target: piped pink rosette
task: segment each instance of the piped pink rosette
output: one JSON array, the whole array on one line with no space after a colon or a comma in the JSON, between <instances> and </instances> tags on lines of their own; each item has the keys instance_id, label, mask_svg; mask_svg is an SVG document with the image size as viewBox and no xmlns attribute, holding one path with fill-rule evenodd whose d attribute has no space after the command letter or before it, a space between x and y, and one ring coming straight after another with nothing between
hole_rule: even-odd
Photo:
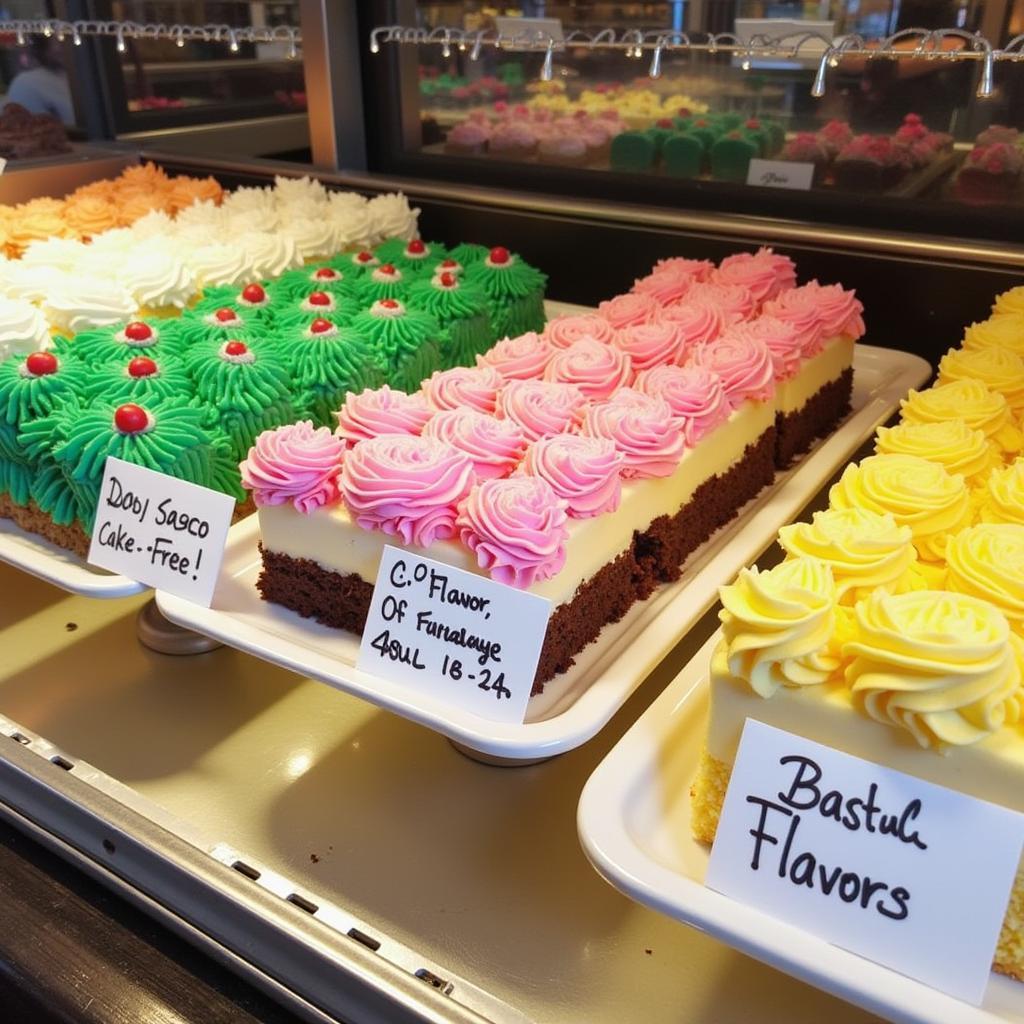
<instances>
[{"instance_id":1,"label":"piped pink rosette","mask_svg":"<svg viewBox=\"0 0 1024 1024\"><path fill-rule=\"evenodd\" d=\"M468 408L461 408L437 412L424 428L422 436L436 438L467 454L472 461L477 480L482 480L506 476L517 466L527 450L527 439L521 427L512 420L502 419Z\"/></svg>"},{"instance_id":2,"label":"piped pink rosette","mask_svg":"<svg viewBox=\"0 0 1024 1024\"><path fill-rule=\"evenodd\" d=\"M506 380L526 380L540 377L555 350L547 340L535 332L527 332L514 338L506 338L499 341L486 353L477 356L477 367L492 367Z\"/></svg>"},{"instance_id":3,"label":"piped pink rosette","mask_svg":"<svg viewBox=\"0 0 1024 1024\"><path fill-rule=\"evenodd\" d=\"M486 481L476 486L460 506L457 523L460 540L475 553L479 566L499 582L522 590L556 575L565 564L568 535L566 505L545 480L532 476L522 475L508 478Z\"/></svg>"},{"instance_id":4,"label":"piped pink rosette","mask_svg":"<svg viewBox=\"0 0 1024 1024\"><path fill-rule=\"evenodd\" d=\"M401 434L418 435L433 413L423 393L407 394L384 385L376 389L366 389L358 395L351 393L347 394L344 404L336 414L339 425L334 433L345 442L346 448L351 448L360 442L384 434Z\"/></svg>"},{"instance_id":5,"label":"piped pink rosette","mask_svg":"<svg viewBox=\"0 0 1024 1024\"><path fill-rule=\"evenodd\" d=\"M735 409L748 399L766 401L774 396L775 388L774 364L768 346L761 340L729 331L714 342L697 348L690 354L690 363L713 371L721 378L731 408Z\"/></svg>"},{"instance_id":6,"label":"piped pink rosette","mask_svg":"<svg viewBox=\"0 0 1024 1024\"><path fill-rule=\"evenodd\" d=\"M712 341L721 335L728 325L719 307L707 303L684 301L662 308L655 322L671 324L677 328L682 339L684 362L690 350L696 346Z\"/></svg>"},{"instance_id":7,"label":"piped pink rosette","mask_svg":"<svg viewBox=\"0 0 1024 1024\"><path fill-rule=\"evenodd\" d=\"M685 302L703 303L719 309L727 326L744 321L752 316L759 305L750 290L743 285L708 282L695 285L687 295Z\"/></svg>"},{"instance_id":8,"label":"piped pink rosette","mask_svg":"<svg viewBox=\"0 0 1024 1024\"><path fill-rule=\"evenodd\" d=\"M608 321L596 314L561 315L548 321L542 336L546 340L556 349L565 349L586 336L606 344L611 344L617 332Z\"/></svg>"},{"instance_id":9,"label":"piped pink rosette","mask_svg":"<svg viewBox=\"0 0 1024 1024\"><path fill-rule=\"evenodd\" d=\"M807 287L809 291L817 296L823 340L839 336L846 336L858 341L864 334L863 306L852 289L848 291L838 284L821 286L817 281L811 281Z\"/></svg>"},{"instance_id":10,"label":"piped pink rosette","mask_svg":"<svg viewBox=\"0 0 1024 1024\"><path fill-rule=\"evenodd\" d=\"M654 319L660 308L660 304L651 296L632 293L627 293L602 302L598 306L598 314L617 330L637 324L649 322Z\"/></svg>"},{"instance_id":11,"label":"piped pink rosette","mask_svg":"<svg viewBox=\"0 0 1024 1024\"><path fill-rule=\"evenodd\" d=\"M714 264L709 260L701 260L682 257L672 257L657 260L651 273L669 272L684 273L695 281L700 282L709 280L714 271Z\"/></svg>"},{"instance_id":12,"label":"piped pink rosette","mask_svg":"<svg viewBox=\"0 0 1024 1024\"><path fill-rule=\"evenodd\" d=\"M807 358L820 352L824 338L820 309L819 289L805 285L782 292L774 299L765 303L762 310L763 314L788 323L795 329L798 335L802 356Z\"/></svg>"},{"instance_id":13,"label":"piped pink rosette","mask_svg":"<svg viewBox=\"0 0 1024 1024\"><path fill-rule=\"evenodd\" d=\"M755 253L738 253L725 258L710 279L715 283L729 285L740 285L749 290L758 306L774 298L782 292L796 286L796 269L792 259L775 253L769 248L763 247Z\"/></svg>"},{"instance_id":14,"label":"piped pink rosette","mask_svg":"<svg viewBox=\"0 0 1024 1024\"><path fill-rule=\"evenodd\" d=\"M342 498L359 526L365 529L379 529L389 535L400 536L405 543L426 547L435 541L454 537L458 505L467 497L475 480L473 464L468 455L437 439L395 433L365 440L346 454L339 479Z\"/></svg>"},{"instance_id":15,"label":"piped pink rosette","mask_svg":"<svg viewBox=\"0 0 1024 1024\"><path fill-rule=\"evenodd\" d=\"M531 445L516 473L539 477L549 483L557 496L566 502L568 515L574 518L588 518L612 512L618 507L621 496L621 473L625 459L610 439L577 435L564 434L540 440Z\"/></svg>"},{"instance_id":16,"label":"piped pink rosette","mask_svg":"<svg viewBox=\"0 0 1024 1024\"><path fill-rule=\"evenodd\" d=\"M727 419L732 410L719 375L704 367L663 365L638 373L634 388L647 395L664 400L669 406L674 417L681 422L686 445L691 448L704 436Z\"/></svg>"},{"instance_id":17,"label":"piped pink rosette","mask_svg":"<svg viewBox=\"0 0 1024 1024\"><path fill-rule=\"evenodd\" d=\"M793 325L771 316L762 316L746 323L738 324L729 330L730 335L756 339L766 344L771 354L776 380L788 380L795 376L801 367L803 354L800 333Z\"/></svg>"},{"instance_id":18,"label":"piped pink rosette","mask_svg":"<svg viewBox=\"0 0 1024 1024\"><path fill-rule=\"evenodd\" d=\"M614 344L630 357L634 371L638 373L659 365L678 363L682 361L686 346L686 336L680 325L669 321L661 321L629 327L617 333Z\"/></svg>"},{"instance_id":19,"label":"piped pink rosette","mask_svg":"<svg viewBox=\"0 0 1024 1024\"><path fill-rule=\"evenodd\" d=\"M467 367L458 366L444 371L436 371L422 384L422 391L430 408L439 411L466 407L485 413L492 413L495 408L497 393L503 383L501 375L491 366Z\"/></svg>"},{"instance_id":20,"label":"piped pink rosette","mask_svg":"<svg viewBox=\"0 0 1024 1024\"><path fill-rule=\"evenodd\" d=\"M335 503L339 498L338 477L345 445L326 427L315 428L308 420L262 432L257 437L246 458L240 465L242 487L252 492L255 505L259 507L292 503L300 513L309 514L317 508Z\"/></svg>"},{"instance_id":21,"label":"piped pink rosette","mask_svg":"<svg viewBox=\"0 0 1024 1024\"><path fill-rule=\"evenodd\" d=\"M545 370L545 380L576 385L588 399L595 400L607 398L618 389L629 385L634 377L629 355L617 347L605 344L588 337L576 342L568 348L556 352Z\"/></svg>"},{"instance_id":22,"label":"piped pink rosette","mask_svg":"<svg viewBox=\"0 0 1024 1024\"><path fill-rule=\"evenodd\" d=\"M668 269L656 270L646 276L635 281L631 292L651 297L660 305L666 305L681 300L698 279L684 269Z\"/></svg>"},{"instance_id":23,"label":"piped pink rosette","mask_svg":"<svg viewBox=\"0 0 1024 1024\"><path fill-rule=\"evenodd\" d=\"M627 478L667 477L675 471L685 450L684 435L666 400L650 396L631 388L619 390L609 401L590 405L580 431L586 436L611 440L623 457L622 477Z\"/></svg>"},{"instance_id":24,"label":"piped pink rosette","mask_svg":"<svg viewBox=\"0 0 1024 1024\"><path fill-rule=\"evenodd\" d=\"M520 426L529 441L566 432L576 432L582 421L587 404L587 398L576 385L535 380L510 381L499 393L496 412L497 417L512 420Z\"/></svg>"}]
</instances>

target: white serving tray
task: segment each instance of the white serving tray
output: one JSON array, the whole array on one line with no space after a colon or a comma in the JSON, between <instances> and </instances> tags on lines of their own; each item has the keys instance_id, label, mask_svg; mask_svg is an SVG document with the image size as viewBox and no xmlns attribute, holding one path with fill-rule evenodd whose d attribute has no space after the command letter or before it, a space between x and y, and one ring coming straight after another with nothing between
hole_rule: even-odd
<instances>
[{"instance_id":1,"label":"white serving tray","mask_svg":"<svg viewBox=\"0 0 1024 1024\"><path fill-rule=\"evenodd\" d=\"M456 710L411 687L395 684L355 669L359 638L345 631L322 626L291 611L262 601L254 585L260 570L257 516L233 526L211 608L207 609L158 590L156 597L161 611L171 621L358 696L417 721L488 757L522 761L549 757L577 747L596 734L691 627L715 603L718 588L758 555L890 413L909 389L926 381L932 370L923 359L907 353L859 345L855 351L853 412L833 435L746 505L740 514L689 557L680 581L660 587L649 599L634 606L620 622L605 627L599 638L579 655L573 668L546 685L544 694L530 700L524 724L498 723Z\"/></svg>"},{"instance_id":2,"label":"white serving tray","mask_svg":"<svg viewBox=\"0 0 1024 1024\"><path fill-rule=\"evenodd\" d=\"M90 565L81 557L21 528L10 519L0 518L0 560L74 594L96 598L118 598L138 594L147 589L145 585L124 577Z\"/></svg>"},{"instance_id":3,"label":"white serving tray","mask_svg":"<svg viewBox=\"0 0 1024 1024\"><path fill-rule=\"evenodd\" d=\"M585 785L578 808L577 825L583 848L597 871L615 887L633 899L696 928L784 972L888 1019L909 1024L1000 1024L1024 1022L1024 984L992 973L983 1005L976 1008L705 887L709 848L691 836L689 792L705 738L708 704L707 666L719 635L717 631L607 755Z\"/></svg>"}]
</instances>

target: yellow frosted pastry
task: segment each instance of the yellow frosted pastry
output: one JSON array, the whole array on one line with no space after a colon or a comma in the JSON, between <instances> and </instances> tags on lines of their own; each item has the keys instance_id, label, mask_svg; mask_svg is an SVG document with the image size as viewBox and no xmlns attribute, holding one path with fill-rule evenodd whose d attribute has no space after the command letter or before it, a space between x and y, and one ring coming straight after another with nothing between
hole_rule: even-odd
<instances>
[{"instance_id":1,"label":"yellow frosted pastry","mask_svg":"<svg viewBox=\"0 0 1024 1024\"><path fill-rule=\"evenodd\" d=\"M961 476L949 474L940 464L910 455L891 454L870 456L859 463L849 465L829 494L830 506L837 509L861 508L878 513L891 513L897 524L911 528L915 548L923 561L942 561L948 536L967 525L970 513L968 491Z\"/></svg>"},{"instance_id":2,"label":"yellow frosted pastry","mask_svg":"<svg viewBox=\"0 0 1024 1024\"><path fill-rule=\"evenodd\" d=\"M812 557L830 566L835 584L837 600L844 605L851 605L876 587L883 587L896 592L913 588L911 569L916 560L912 531L908 525L899 525L891 514L852 507L843 509L831 509L815 513L810 523L804 522L786 526L779 531L779 542L789 558Z\"/></svg>"},{"instance_id":3,"label":"yellow frosted pastry","mask_svg":"<svg viewBox=\"0 0 1024 1024\"><path fill-rule=\"evenodd\" d=\"M994 314L999 315L1005 314L1024 313L1024 286L1017 286L997 296L992 307Z\"/></svg>"},{"instance_id":4,"label":"yellow frosted pastry","mask_svg":"<svg viewBox=\"0 0 1024 1024\"><path fill-rule=\"evenodd\" d=\"M952 349L943 357L939 364L938 386L960 380L971 379L980 381L992 391L1004 395L1013 415L1020 416L1024 410L1024 360L1014 352L1004 348L989 347L975 350Z\"/></svg>"},{"instance_id":5,"label":"yellow frosted pastry","mask_svg":"<svg viewBox=\"0 0 1024 1024\"><path fill-rule=\"evenodd\" d=\"M1024 635L1024 525L1012 524L983 523L967 528L950 538L946 554L947 566L946 589L975 596L994 604L1006 617L1011 627L1019 636Z\"/></svg>"},{"instance_id":6,"label":"yellow frosted pastry","mask_svg":"<svg viewBox=\"0 0 1024 1024\"><path fill-rule=\"evenodd\" d=\"M949 473L962 475L971 487L980 484L992 469L1002 466L1001 454L980 429L971 429L961 418L929 423L903 422L892 428L879 427L876 437L875 452L881 454L910 454L941 464Z\"/></svg>"},{"instance_id":7,"label":"yellow frosted pastry","mask_svg":"<svg viewBox=\"0 0 1024 1024\"><path fill-rule=\"evenodd\" d=\"M969 428L982 430L986 437L995 443L1003 454L1014 458L1024 445L1024 436L1014 422L1007 402L1003 395L991 391L980 381L973 379L963 379L947 385L936 386L920 392L911 390L906 399L901 400L902 421L916 423L938 422L961 418Z\"/></svg>"},{"instance_id":8,"label":"yellow frosted pastry","mask_svg":"<svg viewBox=\"0 0 1024 1024\"><path fill-rule=\"evenodd\" d=\"M846 645L845 651L854 657L846 669L846 680L856 704L875 720L906 729L922 747L974 744L1021 717L1021 666L1005 615L992 605L970 595L938 591L921 591L892 596L879 591L856 607L857 639Z\"/></svg>"},{"instance_id":9,"label":"yellow frosted pastry","mask_svg":"<svg viewBox=\"0 0 1024 1024\"><path fill-rule=\"evenodd\" d=\"M838 668L838 662L828 651L835 623L834 611L836 592L831 570L826 564L812 558L794 558L762 573L755 568L742 570L735 583L720 589L722 637L712 661L712 674L743 680L760 696L768 698L780 687L818 685L828 680Z\"/></svg>"},{"instance_id":10,"label":"yellow frosted pastry","mask_svg":"<svg viewBox=\"0 0 1024 1024\"><path fill-rule=\"evenodd\" d=\"M1010 465L995 471L988 477L984 485L975 492L976 498L977 516L982 522L999 523L1024 524L1024 459L1018 459Z\"/></svg>"},{"instance_id":11,"label":"yellow frosted pastry","mask_svg":"<svg viewBox=\"0 0 1024 1024\"><path fill-rule=\"evenodd\" d=\"M1008 349L1020 356L1024 356L1024 312L1013 312L993 316L986 321L972 324L964 331L963 348L973 350L995 347Z\"/></svg>"}]
</instances>

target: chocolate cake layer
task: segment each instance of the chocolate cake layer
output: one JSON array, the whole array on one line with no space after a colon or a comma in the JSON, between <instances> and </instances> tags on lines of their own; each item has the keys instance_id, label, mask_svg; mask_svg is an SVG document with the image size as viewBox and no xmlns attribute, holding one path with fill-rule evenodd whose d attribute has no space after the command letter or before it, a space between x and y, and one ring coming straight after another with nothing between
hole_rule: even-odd
<instances>
[{"instance_id":1,"label":"chocolate cake layer","mask_svg":"<svg viewBox=\"0 0 1024 1024\"><path fill-rule=\"evenodd\" d=\"M9 518L24 530L34 533L56 545L67 549L84 558L88 555L90 539L77 521L70 525L58 525L31 500L28 505L17 505L9 495L0 495L0 518Z\"/></svg>"},{"instance_id":2,"label":"chocolate cake layer","mask_svg":"<svg viewBox=\"0 0 1024 1024\"><path fill-rule=\"evenodd\" d=\"M636 601L648 597L659 583L678 579L684 560L720 526L735 517L739 509L774 478L775 430L771 426L728 471L706 481L696 489L690 501L676 515L659 517L646 531L634 533L632 545L579 586L571 600L557 607L550 618L531 694L541 693L545 683L572 666L575 656L598 636L605 624L619 620ZM328 626L362 634L374 587L357 574L342 574L327 570L312 560L291 557L262 548L263 568L256 585L263 598Z\"/></svg>"},{"instance_id":3,"label":"chocolate cake layer","mask_svg":"<svg viewBox=\"0 0 1024 1024\"><path fill-rule=\"evenodd\" d=\"M800 409L789 413L776 415L776 437L775 464L778 469L786 468L796 456L806 451L815 439L830 434L844 417L849 413L851 406L853 371L852 367L846 369L839 377L823 386L820 390L810 397Z\"/></svg>"}]
</instances>

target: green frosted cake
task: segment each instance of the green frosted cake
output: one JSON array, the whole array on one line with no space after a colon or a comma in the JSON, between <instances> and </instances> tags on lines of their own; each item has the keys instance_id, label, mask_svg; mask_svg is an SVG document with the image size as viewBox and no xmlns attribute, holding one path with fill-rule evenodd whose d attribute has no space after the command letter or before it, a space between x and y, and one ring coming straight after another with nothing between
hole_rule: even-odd
<instances>
[{"instance_id":1,"label":"green frosted cake","mask_svg":"<svg viewBox=\"0 0 1024 1024\"><path fill-rule=\"evenodd\" d=\"M473 365L476 356L491 347L493 338L487 297L479 287L460 281L453 271L444 270L431 279L418 282L410 289L410 303L434 316L440 327L439 344L442 370L461 365Z\"/></svg>"},{"instance_id":2,"label":"green frosted cake","mask_svg":"<svg viewBox=\"0 0 1024 1024\"><path fill-rule=\"evenodd\" d=\"M389 263L404 271L409 271L415 275L428 273L433 266L447 255L445 247L439 243L433 242L428 243L418 238L407 242L401 239L392 239L378 247L375 254L382 264Z\"/></svg>"},{"instance_id":3,"label":"green frosted cake","mask_svg":"<svg viewBox=\"0 0 1024 1024\"><path fill-rule=\"evenodd\" d=\"M408 391L415 391L426 377L440 366L441 328L436 318L423 310L410 308L397 299L387 298L374 302L370 307L353 318L352 329L369 343L377 361L386 374L386 380L393 387Z\"/></svg>"},{"instance_id":4,"label":"green frosted cake","mask_svg":"<svg viewBox=\"0 0 1024 1024\"><path fill-rule=\"evenodd\" d=\"M498 338L514 337L527 332L543 330L546 319L544 308L544 293L547 277L501 245L490 249L484 259L468 266L464 276L466 283L480 287L489 301L492 326Z\"/></svg>"},{"instance_id":5,"label":"green frosted cake","mask_svg":"<svg viewBox=\"0 0 1024 1024\"><path fill-rule=\"evenodd\" d=\"M159 319L153 318L91 329L75 335L73 339L59 337L54 340L54 351L64 357L71 357L89 365L110 362L121 364L137 355L159 358L178 356L187 343L185 324L182 319Z\"/></svg>"}]
</instances>

